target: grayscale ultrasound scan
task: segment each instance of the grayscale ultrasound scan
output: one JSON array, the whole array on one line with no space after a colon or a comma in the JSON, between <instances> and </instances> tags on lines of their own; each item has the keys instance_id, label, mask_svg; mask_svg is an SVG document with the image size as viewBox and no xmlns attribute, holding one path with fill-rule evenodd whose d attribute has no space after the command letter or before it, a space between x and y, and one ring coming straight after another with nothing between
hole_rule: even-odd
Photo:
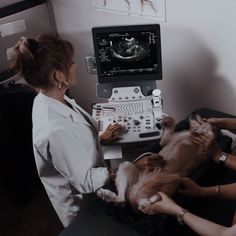
<instances>
[{"instance_id":1,"label":"grayscale ultrasound scan","mask_svg":"<svg viewBox=\"0 0 236 236\"><path fill-rule=\"evenodd\" d=\"M126 38L119 42L112 44L111 51L112 56L119 60L124 61L130 62L142 60L144 58L149 55L150 52L149 49L148 45L143 42L132 37L133 38Z\"/></svg>"}]
</instances>

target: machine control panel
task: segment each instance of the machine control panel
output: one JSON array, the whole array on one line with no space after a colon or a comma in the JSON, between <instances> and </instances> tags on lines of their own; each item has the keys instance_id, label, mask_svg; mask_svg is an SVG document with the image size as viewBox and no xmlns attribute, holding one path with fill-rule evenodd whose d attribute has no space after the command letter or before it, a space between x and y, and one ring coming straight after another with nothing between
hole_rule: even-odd
<instances>
[{"instance_id":1,"label":"machine control panel","mask_svg":"<svg viewBox=\"0 0 236 236\"><path fill-rule=\"evenodd\" d=\"M146 97L142 95L141 91L139 87L128 87L126 88L113 88L112 95L108 102L109 103L98 103L93 106L93 110L92 117L97 121L100 131L103 132L107 128L109 124L119 123L123 125L125 130L123 136L115 143L119 144L124 143L129 143L151 141L157 140L161 137L162 131L162 127L160 123L163 115L162 110L161 93L156 90L155 99L154 100L154 95Z\"/></svg>"}]
</instances>

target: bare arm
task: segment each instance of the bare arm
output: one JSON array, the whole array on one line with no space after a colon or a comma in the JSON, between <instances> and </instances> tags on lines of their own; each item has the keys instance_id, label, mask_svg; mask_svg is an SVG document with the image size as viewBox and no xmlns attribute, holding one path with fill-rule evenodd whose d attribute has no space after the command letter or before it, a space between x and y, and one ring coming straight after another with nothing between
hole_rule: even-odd
<instances>
[{"instance_id":1,"label":"bare arm","mask_svg":"<svg viewBox=\"0 0 236 236\"><path fill-rule=\"evenodd\" d=\"M210 118L208 119L207 119L209 123L213 124L217 126L221 129L226 129L231 131L235 133L236 131L236 118Z\"/></svg>"},{"instance_id":2,"label":"bare arm","mask_svg":"<svg viewBox=\"0 0 236 236\"><path fill-rule=\"evenodd\" d=\"M209 155L211 159L217 163L220 163L220 157L222 156L223 152L221 148L209 133L203 133L196 136L192 135L193 141L193 142L201 147ZM224 128L228 127L228 129L233 127L236 131L236 119L222 118L211 118L207 120L212 124L218 125L219 127L223 127L224 125ZM233 170L236 170L236 155L232 154L228 154L228 157L225 162L225 166Z\"/></svg>"},{"instance_id":3,"label":"bare arm","mask_svg":"<svg viewBox=\"0 0 236 236\"><path fill-rule=\"evenodd\" d=\"M183 218L184 223L186 224L197 233L200 235L209 236L216 236L214 235L221 236L232 236L236 235L236 225L232 227L228 228L223 226L207 220L197 216L189 212L186 212Z\"/></svg>"},{"instance_id":4,"label":"bare arm","mask_svg":"<svg viewBox=\"0 0 236 236\"><path fill-rule=\"evenodd\" d=\"M181 184L182 184L184 188L179 190L179 192L183 193L183 194L191 196L208 197L217 197L236 200L236 183L219 186L207 187L202 187L198 185L191 180L187 178L183 178L182 180L181 178ZM222 157L223 153L223 152L221 148L212 138L208 133L204 134L200 134L199 136L193 136L193 142L205 149L206 151L213 161L219 164L220 162L220 158ZM225 166L233 170L236 170L236 155L230 154L229 153L224 163Z\"/></svg>"},{"instance_id":5,"label":"bare arm","mask_svg":"<svg viewBox=\"0 0 236 236\"><path fill-rule=\"evenodd\" d=\"M161 201L155 202L152 204L147 206L143 209L142 209L144 213L149 214L156 214L161 213L170 215L174 217L181 218L183 222L200 235L209 236L232 236L236 235L236 225L230 228L219 225L202 218L195 215L189 212L185 212L183 208L178 205L164 193L161 192L159 193L162 199Z\"/></svg>"},{"instance_id":6,"label":"bare arm","mask_svg":"<svg viewBox=\"0 0 236 236\"><path fill-rule=\"evenodd\" d=\"M204 187L200 186L194 182L194 181L189 178L181 178L180 181L180 185L183 187L180 189L178 189L178 192L182 194L187 196L200 197L206 197L219 198L232 200L236 200L236 183L228 184L224 185L220 185L208 187Z\"/></svg>"},{"instance_id":7,"label":"bare arm","mask_svg":"<svg viewBox=\"0 0 236 236\"><path fill-rule=\"evenodd\" d=\"M203 192L201 197L213 197L225 199L232 200L236 200L236 183L231 183L233 184L220 185L209 187L202 187Z\"/></svg>"}]
</instances>

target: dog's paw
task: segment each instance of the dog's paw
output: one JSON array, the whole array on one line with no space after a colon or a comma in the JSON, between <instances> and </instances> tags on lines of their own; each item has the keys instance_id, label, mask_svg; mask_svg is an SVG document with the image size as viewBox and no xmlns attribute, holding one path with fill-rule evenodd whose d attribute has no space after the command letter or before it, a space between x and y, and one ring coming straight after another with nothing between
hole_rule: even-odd
<instances>
[{"instance_id":1,"label":"dog's paw","mask_svg":"<svg viewBox=\"0 0 236 236\"><path fill-rule=\"evenodd\" d=\"M101 188L96 191L96 195L101 198L104 199L104 189Z\"/></svg>"},{"instance_id":2,"label":"dog's paw","mask_svg":"<svg viewBox=\"0 0 236 236\"><path fill-rule=\"evenodd\" d=\"M101 188L96 191L97 196L101 198L105 201L108 202L112 202L117 203L115 202L120 202L120 198L113 192L107 189L105 189Z\"/></svg>"},{"instance_id":3,"label":"dog's paw","mask_svg":"<svg viewBox=\"0 0 236 236\"><path fill-rule=\"evenodd\" d=\"M155 194L157 195L153 195L150 199L150 202L153 203L161 200L161 196L159 194Z\"/></svg>"},{"instance_id":4,"label":"dog's paw","mask_svg":"<svg viewBox=\"0 0 236 236\"><path fill-rule=\"evenodd\" d=\"M164 117L161 122L161 125L165 128L169 128L174 126L175 124L175 119L173 117L167 116L168 117Z\"/></svg>"},{"instance_id":5,"label":"dog's paw","mask_svg":"<svg viewBox=\"0 0 236 236\"><path fill-rule=\"evenodd\" d=\"M116 197L115 193L111 192L112 191L105 189L101 188L99 189L98 189L96 193L98 197L99 197L106 201L112 200L115 196Z\"/></svg>"},{"instance_id":6,"label":"dog's paw","mask_svg":"<svg viewBox=\"0 0 236 236\"><path fill-rule=\"evenodd\" d=\"M149 198L143 198L139 200L138 203L138 209L142 211L150 206L152 203Z\"/></svg>"},{"instance_id":7,"label":"dog's paw","mask_svg":"<svg viewBox=\"0 0 236 236\"><path fill-rule=\"evenodd\" d=\"M153 195L152 197L148 198L143 198L138 201L138 210L142 211L143 213L151 215L151 214L155 214L154 210L150 209L152 204L161 200L161 196L158 194Z\"/></svg>"}]
</instances>

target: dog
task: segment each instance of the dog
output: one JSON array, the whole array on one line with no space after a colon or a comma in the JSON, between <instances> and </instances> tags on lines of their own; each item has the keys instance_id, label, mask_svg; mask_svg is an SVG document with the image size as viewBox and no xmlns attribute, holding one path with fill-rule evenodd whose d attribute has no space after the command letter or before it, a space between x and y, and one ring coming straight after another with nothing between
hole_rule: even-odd
<instances>
[{"instance_id":1,"label":"dog","mask_svg":"<svg viewBox=\"0 0 236 236\"><path fill-rule=\"evenodd\" d=\"M197 136L200 134L204 133L210 136L211 140L215 140L219 134L219 131L205 120L198 115L195 116L191 116L189 120L189 129L179 132L175 132L175 127L176 123L174 118L170 117L166 117L162 120L161 124L164 130L159 144L163 147L159 153L145 153L131 163L126 161L120 164L117 173L115 181L118 194L106 189L101 188L97 191L97 195L107 202L112 202L118 205L123 206L127 200L134 211L138 212L149 204L161 200L158 192L161 191L172 197L178 186L181 177L185 177L189 175L201 165L210 158L209 155L203 147L193 142L193 136Z\"/></svg>"}]
</instances>

